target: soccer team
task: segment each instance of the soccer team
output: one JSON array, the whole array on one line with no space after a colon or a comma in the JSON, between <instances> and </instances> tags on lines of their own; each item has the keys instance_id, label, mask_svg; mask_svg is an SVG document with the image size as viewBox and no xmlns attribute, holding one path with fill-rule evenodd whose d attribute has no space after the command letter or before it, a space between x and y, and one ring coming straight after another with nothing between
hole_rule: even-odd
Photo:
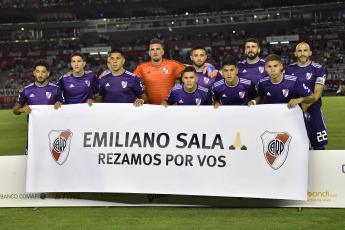
<instances>
[{"instance_id":1,"label":"soccer team","mask_svg":"<svg viewBox=\"0 0 345 230\"><path fill-rule=\"evenodd\" d=\"M312 53L308 44L303 42L298 44L294 54L298 61L290 65L284 70L279 56L274 54L268 55L265 60L259 58L260 48L258 40L253 38L247 39L245 45L246 60L237 63L232 59L223 59L222 68L218 71L211 65L206 63L207 55L206 49L201 46L194 47L190 52L191 65L186 65L173 60L163 58L164 52L163 45L159 39L154 38L150 42L148 54L151 58L150 62L140 64L133 73L124 69L125 57L124 52L118 49L109 52L107 63L109 70L104 71L98 78L92 71L85 71L86 59L82 53L76 52L71 55L72 72L61 77L56 85L47 81L50 71L50 64L45 60L40 59L35 62L33 73L35 77L35 82L25 87L20 93L16 104L13 109L14 114L18 115L22 113L30 114L31 110L30 105L54 105L55 110L60 108L63 103L67 104L88 103L90 107L94 103L132 103L136 107L146 103L167 106L175 104L180 105L211 105L215 108L225 105L247 105L285 103L291 108L299 104L303 110L305 123L311 147L316 150L323 150L328 142L326 128L321 109L321 97L324 86L325 76L325 68L309 60ZM175 86L176 81L182 81L182 84Z\"/></svg>"}]
</instances>

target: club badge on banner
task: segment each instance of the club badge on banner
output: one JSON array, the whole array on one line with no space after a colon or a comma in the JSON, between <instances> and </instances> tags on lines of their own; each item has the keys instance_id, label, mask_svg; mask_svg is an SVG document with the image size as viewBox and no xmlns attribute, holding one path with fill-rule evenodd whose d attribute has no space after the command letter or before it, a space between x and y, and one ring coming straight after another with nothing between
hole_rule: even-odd
<instances>
[{"instance_id":1,"label":"club badge on banner","mask_svg":"<svg viewBox=\"0 0 345 230\"><path fill-rule=\"evenodd\" d=\"M308 168L308 140L305 128L302 111L299 107L288 109L286 104L248 106L225 106L215 109L211 106L171 106L167 108L155 105L145 105L137 108L131 104L103 104L90 106L86 104L64 105L56 111L51 105L32 106L32 112L29 118L29 135L26 192L110 192L194 195L303 200L307 200Z\"/></svg>"}]
</instances>

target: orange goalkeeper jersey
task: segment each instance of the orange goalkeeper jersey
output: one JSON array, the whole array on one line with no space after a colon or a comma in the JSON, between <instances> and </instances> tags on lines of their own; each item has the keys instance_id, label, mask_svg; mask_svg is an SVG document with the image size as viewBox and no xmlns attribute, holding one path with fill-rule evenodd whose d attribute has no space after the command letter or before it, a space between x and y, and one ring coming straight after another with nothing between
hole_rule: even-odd
<instances>
[{"instance_id":1,"label":"orange goalkeeper jersey","mask_svg":"<svg viewBox=\"0 0 345 230\"><path fill-rule=\"evenodd\" d=\"M134 72L134 74L143 79L146 89L150 105L151 104L159 104L166 100L171 90L174 86L176 81L181 75L182 70L186 67L182 63L172 60L164 59L163 57L162 63L157 66L153 65L152 62L147 62L140 64Z\"/></svg>"}]
</instances>

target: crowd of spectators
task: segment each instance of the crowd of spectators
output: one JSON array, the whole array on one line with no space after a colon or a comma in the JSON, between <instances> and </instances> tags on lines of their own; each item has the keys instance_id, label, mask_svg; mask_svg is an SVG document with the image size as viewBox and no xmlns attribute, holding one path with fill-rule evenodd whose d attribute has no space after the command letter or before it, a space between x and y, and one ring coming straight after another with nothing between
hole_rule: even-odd
<instances>
[{"instance_id":1,"label":"crowd of spectators","mask_svg":"<svg viewBox=\"0 0 345 230\"><path fill-rule=\"evenodd\" d=\"M0 8L32 8L51 7L72 6L84 5L93 4L102 4L113 3L116 1L110 0L2 0L0 3ZM124 2L124 0L123 0L119 2Z\"/></svg>"}]
</instances>

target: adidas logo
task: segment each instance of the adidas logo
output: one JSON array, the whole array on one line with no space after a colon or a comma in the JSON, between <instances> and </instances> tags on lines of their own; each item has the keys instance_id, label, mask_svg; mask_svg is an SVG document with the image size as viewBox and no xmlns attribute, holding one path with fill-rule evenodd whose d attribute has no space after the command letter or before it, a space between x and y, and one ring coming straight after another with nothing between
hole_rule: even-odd
<instances>
[{"instance_id":1,"label":"adidas logo","mask_svg":"<svg viewBox=\"0 0 345 230\"><path fill-rule=\"evenodd\" d=\"M32 94L29 96L30 98L35 97L35 96L36 95Z\"/></svg>"},{"instance_id":2,"label":"adidas logo","mask_svg":"<svg viewBox=\"0 0 345 230\"><path fill-rule=\"evenodd\" d=\"M247 73L246 69L245 69L241 72L243 73Z\"/></svg>"},{"instance_id":3,"label":"adidas logo","mask_svg":"<svg viewBox=\"0 0 345 230\"><path fill-rule=\"evenodd\" d=\"M109 87L110 85L108 82L105 86L105 87Z\"/></svg>"},{"instance_id":4,"label":"adidas logo","mask_svg":"<svg viewBox=\"0 0 345 230\"><path fill-rule=\"evenodd\" d=\"M74 85L72 83L69 88L74 88Z\"/></svg>"},{"instance_id":5,"label":"adidas logo","mask_svg":"<svg viewBox=\"0 0 345 230\"><path fill-rule=\"evenodd\" d=\"M227 97L224 93L222 96L223 97Z\"/></svg>"},{"instance_id":6,"label":"adidas logo","mask_svg":"<svg viewBox=\"0 0 345 230\"><path fill-rule=\"evenodd\" d=\"M271 96L270 91L269 93L268 91L267 96Z\"/></svg>"},{"instance_id":7,"label":"adidas logo","mask_svg":"<svg viewBox=\"0 0 345 230\"><path fill-rule=\"evenodd\" d=\"M179 104L184 103L182 99L178 102L181 103Z\"/></svg>"}]
</instances>

